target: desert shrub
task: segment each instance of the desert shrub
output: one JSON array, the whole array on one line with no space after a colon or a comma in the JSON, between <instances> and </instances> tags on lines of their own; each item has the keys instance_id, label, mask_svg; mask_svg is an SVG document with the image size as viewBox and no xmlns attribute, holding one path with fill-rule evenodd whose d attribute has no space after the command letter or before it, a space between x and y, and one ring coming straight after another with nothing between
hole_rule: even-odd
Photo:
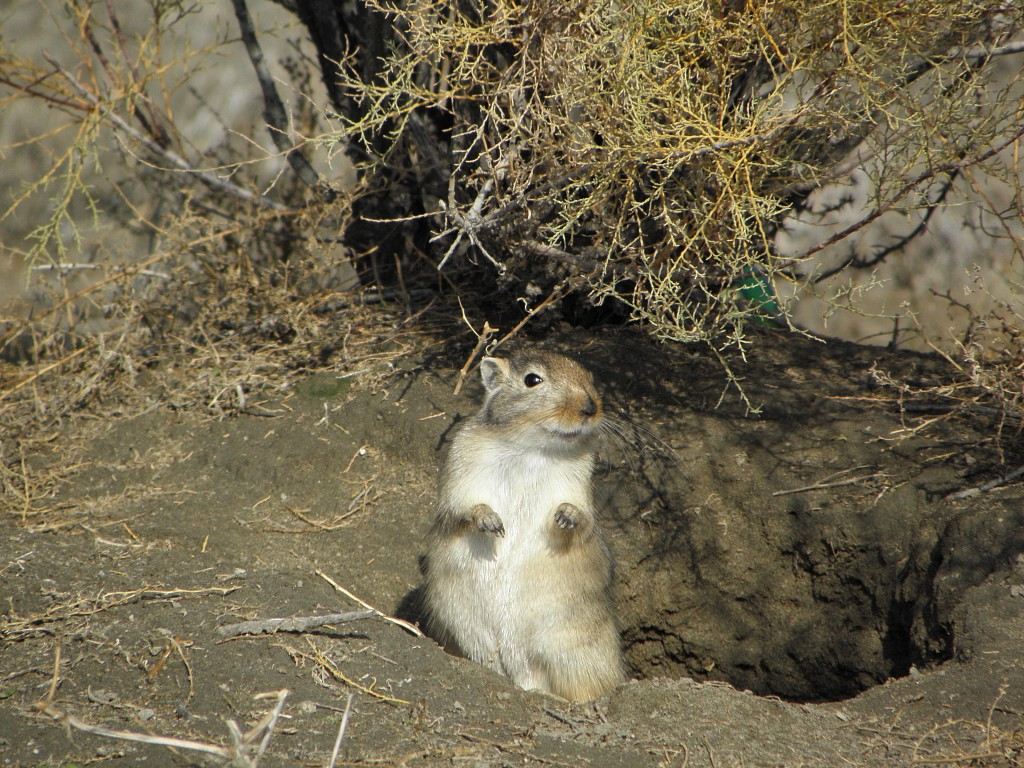
<instances>
[{"instance_id":1,"label":"desert shrub","mask_svg":"<svg viewBox=\"0 0 1024 768\"><path fill-rule=\"evenodd\" d=\"M432 218L430 251L442 270L460 260L481 264L479 273L515 284L565 282L595 300L621 302L655 334L666 339L739 344L750 313L787 316L770 298L770 285L802 279L801 262L827 245L844 240L887 211L933 210L967 169L983 165L1020 188L1014 151L1022 131L1020 92L989 78L992 58L1020 51L1021 8L1003 3L943 0L898 5L882 2L706 2L702 0L642 0L638 2L481 2L442 4L415 1L402 3L370 2L365 15L385 20L391 44L368 69L363 47L348 51L334 99L346 127L334 139L361 144L349 150L367 179L385 182L395 203L373 200L398 223L415 214ZM871 171L876 198L859 219L806 253L781 258L774 237L813 191L859 167ZM1021 214L1014 203L999 218L1018 237ZM845 266L870 266L851 258Z\"/></svg>"}]
</instances>

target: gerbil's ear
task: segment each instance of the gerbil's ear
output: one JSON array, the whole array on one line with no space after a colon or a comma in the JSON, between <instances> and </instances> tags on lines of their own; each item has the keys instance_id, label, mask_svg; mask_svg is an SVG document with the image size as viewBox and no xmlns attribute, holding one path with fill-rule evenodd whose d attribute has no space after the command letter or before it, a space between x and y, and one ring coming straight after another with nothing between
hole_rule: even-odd
<instances>
[{"instance_id":1,"label":"gerbil's ear","mask_svg":"<svg viewBox=\"0 0 1024 768\"><path fill-rule=\"evenodd\" d=\"M509 363L506 359L493 357L483 357L480 363L480 368L483 384L487 392L491 392L498 388L503 380L506 380L510 374L510 367Z\"/></svg>"}]
</instances>

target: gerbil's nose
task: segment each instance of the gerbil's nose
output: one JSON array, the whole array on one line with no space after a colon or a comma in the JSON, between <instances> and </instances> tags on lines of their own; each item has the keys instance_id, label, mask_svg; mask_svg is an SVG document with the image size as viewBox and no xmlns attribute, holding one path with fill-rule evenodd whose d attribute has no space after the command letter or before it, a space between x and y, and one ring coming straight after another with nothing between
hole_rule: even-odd
<instances>
[{"instance_id":1,"label":"gerbil's nose","mask_svg":"<svg viewBox=\"0 0 1024 768\"><path fill-rule=\"evenodd\" d=\"M582 416L589 418L594 416L597 412L597 405L594 399L588 395L581 409Z\"/></svg>"}]
</instances>

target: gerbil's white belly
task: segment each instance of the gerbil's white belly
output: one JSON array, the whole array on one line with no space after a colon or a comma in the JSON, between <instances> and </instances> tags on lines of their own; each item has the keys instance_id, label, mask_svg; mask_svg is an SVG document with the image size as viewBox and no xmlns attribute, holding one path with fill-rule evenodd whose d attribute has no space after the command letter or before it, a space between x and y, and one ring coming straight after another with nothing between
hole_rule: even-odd
<instances>
[{"instance_id":1,"label":"gerbil's white belly","mask_svg":"<svg viewBox=\"0 0 1024 768\"><path fill-rule=\"evenodd\" d=\"M549 617L545 605L550 606L552 584L535 583L540 558L554 557L550 547L554 515L559 505L567 502L583 508L590 508L589 478L591 469L589 460L553 460L542 455L480 454L476 461L462 465L457 480L447 489L461 509L470 509L477 504L486 504L498 514L504 524L505 536L474 532L453 539L448 554L449 577L458 584L452 605L451 628L464 651L472 658L504 672L521 684L529 666L526 654L535 643L533 635Z\"/></svg>"},{"instance_id":2,"label":"gerbil's white belly","mask_svg":"<svg viewBox=\"0 0 1024 768\"><path fill-rule=\"evenodd\" d=\"M568 502L580 507L589 507L589 462L555 461L543 455L526 455L518 456L499 455L490 460L486 456L466 467L457 484L459 502L467 509L482 503L494 510L502 520L505 530L503 538L481 533L464 537L467 547L466 555L474 559L475 565L490 573L503 574L514 571L524 558L546 551L554 514L560 504Z\"/></svg>"}]
</instances>

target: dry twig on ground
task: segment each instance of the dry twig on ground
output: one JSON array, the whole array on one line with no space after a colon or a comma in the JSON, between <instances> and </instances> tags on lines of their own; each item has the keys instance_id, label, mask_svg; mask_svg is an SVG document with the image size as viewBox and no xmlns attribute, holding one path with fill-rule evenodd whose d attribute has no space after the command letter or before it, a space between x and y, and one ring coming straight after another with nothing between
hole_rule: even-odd
<instances>
[{"instance_id":1,"label":"dry twig on ground","mask_svg":"<svg viewBox=\"0 0 1024 768\"><path fill-rule=\"evenodd\" d=\"M378 616L378 612L374 610L362 610L313 616L261 619L251 620L218 627L217 631L222 637L229 638L245 635L272 634L281 633L301 633L325 626L350 622Z\"/></svg>"},{"instance_id":2,"label":"dry twig on ground","mask_svg":"<svg viewBox=\"0 0 1024 768\"><path fill-rule=\"evenodd\" d=\"M92 724L60 710L50 701L41 702L37 708L41 712L66 726L83 732L114 739L199 752L221 758L240 768L256 768L267 749L289 692L283 689L272 694L258 694L257 699L276 697L275 705L257 724L243 733L234 720L226 720L231 742L230 746L224 746L182 738L159 736L143 733L114 729Z\"/></svg>"}]
</instances>

